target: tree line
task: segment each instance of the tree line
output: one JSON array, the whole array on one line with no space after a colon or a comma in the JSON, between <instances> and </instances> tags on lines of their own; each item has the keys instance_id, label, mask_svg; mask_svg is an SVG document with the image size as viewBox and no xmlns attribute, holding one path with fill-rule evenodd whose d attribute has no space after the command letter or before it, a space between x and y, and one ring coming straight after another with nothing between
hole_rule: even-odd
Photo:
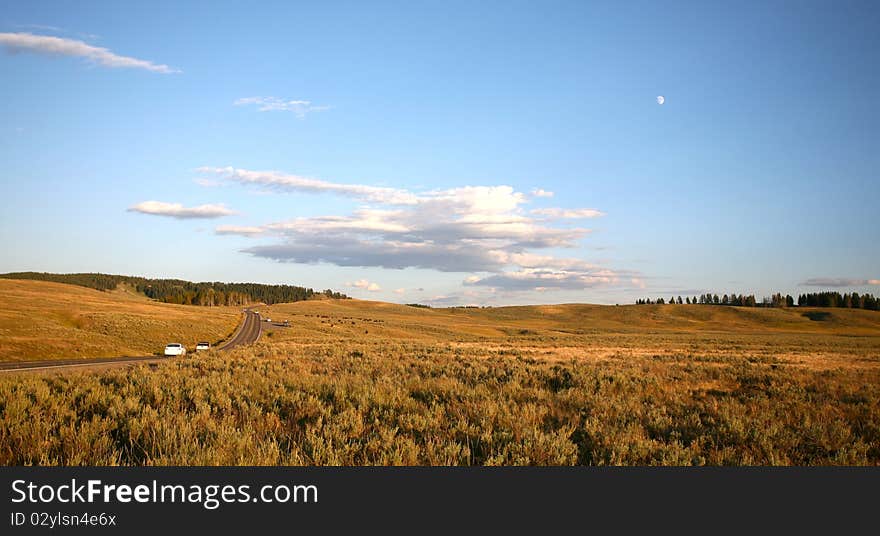
<instances>
[{"instance_id":1,"label":"tree line","mask_svg":"<svg viewBox=\"0 0 880 536\"><path fill-rule=\"evenodd\" d=\"M854 308L872 310L880 310L880 299L870 294L826 292L800 294L796 300L790 295L784 295L777 293L769 297L765 297L759 302L754 295L736 294L726 294L722 295L707 293L699 296L687 297L683 300L681 296L676 297L651 299L647 298L636 300L636 304L676 304L719 305L753 307L794 307L796 302L798 306L821 307L831 307Z\"/></svg>"},{"instance_id":2,"label":"tree line","mask_svg":"<svg viewBox=\"0 0 880 536\"><path fill-rule=\"evenodd\" d=\"M155 279L140 277L93 273L59 274L32 272L0 274L0 278L38 280L78 285L102 291L115 290L119 284L128 285L151 299L167 303L206 306L235 305L246 305L260 302L269 304L302 301L321 295L337 299L348 299L347 295L327 289L319 293L310 288L290 285L270 285L254 283L195 282L176 279Z\"/></svg>"}]
</instances>

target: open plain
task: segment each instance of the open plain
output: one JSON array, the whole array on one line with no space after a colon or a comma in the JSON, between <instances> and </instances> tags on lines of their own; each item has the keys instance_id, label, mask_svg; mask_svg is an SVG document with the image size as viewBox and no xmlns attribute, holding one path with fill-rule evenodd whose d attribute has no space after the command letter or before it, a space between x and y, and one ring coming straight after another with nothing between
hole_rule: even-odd
<instances>
[{"instance_id":1,"label":"open plain","mask_svg":"<svg viewBox=\"0 0 880 536\"><path fill-rule=\"evenodd\" d=\"M324 299L257 307L267 321L259 343L230 350L117 369L5 374L0 380L0 464L74 465L241 464L619 465L775 465L880 464L880 313L860 310L775 309L690 305L595 306L591 305L431 309L378 302ZM167 312L179 324L213 328L218 338L234 328L238 314L225 308L169 306ZM87 295L111 301L99 307L110 323L156 305L134 296L90 291ZM14 357L7 344L28 331L5 319L0 343L7 358ZM5 289L2 318L13 317L30 302ZM81 302L83 289L56 284L55 299ZM156 344L132 334L119 336L133 350ZM70 343L82 353L97 347Z\"/></svg>"}]
</instances>

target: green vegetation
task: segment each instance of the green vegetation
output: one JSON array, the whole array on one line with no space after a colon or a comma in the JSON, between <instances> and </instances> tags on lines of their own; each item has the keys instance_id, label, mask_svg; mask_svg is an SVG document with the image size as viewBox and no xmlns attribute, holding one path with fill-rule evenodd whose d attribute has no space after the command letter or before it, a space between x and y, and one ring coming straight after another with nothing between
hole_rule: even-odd
<instances>
[{"instance_id":1,"label":"green vegetation","mask_svg":"<svg viewBox=\"0 0 880 536\"><path fill-rule=\"evenodd\" d=\"M655 304L682 304L717 305L747 307L772 307L776 308L793 307L796 302L791 295L773 294L770 298L766 297L758 303L754 295L739 295L735 294L721 296L707 293L698 297L686 297L683 301L681 296L666 299L660 298L653 300L649 298L636 300L636 305ZM821 292L817 293L800 294L796 304L801 307L832 307L874 310L880 310L880 300L869 293L861 295L857 293Z\"/></svg>"},{"instance_id":2,"label":"green vegetation","mask_svg":"<svg viewBox=\"0 0 880 536\"><path fill-rule=\"evenodd\" d=\"M11 279L48 281L77 285L104 291L116 289L119 284L126 284L152 299L167 303L207 306L238 306L258 302L271 304L275 303L292 302L310 299L319 294L330 298L343 299L345 295L328 289L318 294L313 289L288 285L269 285L253 283L192 282L175 279L153 279L138 277L94 273L58 274L31 272L14 273L0 274L0 278Z\"/></svg>"},{"instance_id":3,"label":"green vegetation","mask_svg":"<svg viewBox=\"0 0 880 536\"><path fill-rule=\"evenodd\" d=\"M880 309L880 300L871 294L846 293L842 294L838 292L821 292L799 295L798 302L798 306L827 307L857 308L875 310Z\"/></svg>"}]
</instances>

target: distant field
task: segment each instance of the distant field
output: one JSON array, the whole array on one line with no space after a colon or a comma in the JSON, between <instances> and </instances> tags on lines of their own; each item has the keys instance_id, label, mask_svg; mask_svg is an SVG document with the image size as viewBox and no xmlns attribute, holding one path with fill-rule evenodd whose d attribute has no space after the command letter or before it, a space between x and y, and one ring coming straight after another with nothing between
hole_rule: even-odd
<instances>
[{"instance_id":1,"label":"distant field","mask_svg":"<svg viewBox=\"0 0 880 536\"><path fill-rule=\"evenodd\" d=\"M533 306L474 309L470 308L428 309L383 303L353 300L327 300L277 305L259 308L263 315L278 321L288 319L293 328L275 330L268 339L288 349L316 346L383 344L388 341L414 342L447 345L451 348L467 348L490 355L514 350L520 355L549 360L568 360L574 358L593 360L630 355L677 355L694 357L719 356L765 360L817 369L843 367L880 368L880 313L866 310L801 308L773 309L694 305L629 305L625 306L571 305Z\"/></svg>"},{"instance_id":2,"label":"distant field","mask_svg":"<svg viewBox=\"0 0 880 536\"><path fill-rule=\"evenodd\" d=\"M260 343L228 352L163 362L155 370L144 366L94 372L14 373L0 377L0 464L238 465L242 464L615 465L880 465L880 312L842 309L755 309L691 305L591 306L585 305L433 310L359 300L322 300L260 307L274 321L289 320L291 328L268 325Z\"/></svg>"},{"instance_id":3,"label":"distant field","mask_svg":"<svg viewBox=\"0 0 880 536\"><path fill-rule=\"evenodd\" d=\"M107 292L59 283L0 279L0 361L22 361L57 358L149 355L158 352L169 342L180 342L192 347L199 340L217 341L230 335L239 322L241 313L239 307L195 307L157 303L123 288Z\"/></svg>"}]
</instances>

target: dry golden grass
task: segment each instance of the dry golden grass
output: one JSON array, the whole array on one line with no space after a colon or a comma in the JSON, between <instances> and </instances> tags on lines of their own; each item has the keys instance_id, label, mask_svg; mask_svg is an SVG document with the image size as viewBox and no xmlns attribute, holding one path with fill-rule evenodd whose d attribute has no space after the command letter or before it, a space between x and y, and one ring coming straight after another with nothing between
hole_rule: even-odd
<instances>
[{"instance_id":1,"label":"dry golden grass","mask_svg":"<svg viewBox=\"0 0 880 536\"><path fill-rule=\"evenodd\" d=\"M694 358L725 357L775 362L819 370L839 368L880 368L880 312L851 309L832 309L825 321L814 321L803 315L816 310L812 308L766 309L692 305L650 305L604 306L580 304L473 309L469 308L425 309L385 303L354 300L328 300L281 304L260 308L264 315L278 321L288 319L293 327L275 330L268 339L285 347L383 343L388 341L417 342L480 350L489 355L513 351L519 355L554 361L581 359L594 361L625 356L642 357L681 355Z\"/></svg>"},{"instance_id":2,"label":"dry golden grass","mask_svg":"<svg viewBox=\"0 0 880 536\"><path fill-rule=\"evenodd\" d=\"M23 361L60 358L80 358L149 355L161 351L167 342L181 342L192 349L199 340L218 341L230 335L241 319L241 310L236 307L196 307L158 303L122 288L111 292L106 292L70 285L47 282L0 279L0 361Z\"/></svg>"},{"instance_id":3,"label":"dry golden grass","mask_svg":"<svg viewBox=\"0 0 880 536\"><path fill-rule=\"evenodd\" d=\"M568 464L661 465L876 465L880 464L880 312L832 309L826 321L812 321L802 315L806 309L762 310L701 306L557 306L430 310L358 300L317 300L261 308L273 321L290 320L291 328L269 327L259 343L222 354L213 353L125 369L8 374L0 378L0 464L175 464L184 465L295 464L564 465Z\"/></svg>"},{"instance_id":4,"label":"dry golden grass","mask_svg":"<svg viewBox=\"0 0 880 536\"><path fill-rule=\"evenodd\" d=\"M566 465L570 464L627 465L780 465L880 465L880 374L876 369L815 371L738 357L638 356L624 354L601 361L583 359L555 362L519 355L517 351L413 342L375 341L306 346L267 342L229 352L162 362L155 370L141 366L102 372L20 373L0 377L0 464L248 465L255 464L329 465L416 464L443 465Z\"/></svg>"}]
</instances>

